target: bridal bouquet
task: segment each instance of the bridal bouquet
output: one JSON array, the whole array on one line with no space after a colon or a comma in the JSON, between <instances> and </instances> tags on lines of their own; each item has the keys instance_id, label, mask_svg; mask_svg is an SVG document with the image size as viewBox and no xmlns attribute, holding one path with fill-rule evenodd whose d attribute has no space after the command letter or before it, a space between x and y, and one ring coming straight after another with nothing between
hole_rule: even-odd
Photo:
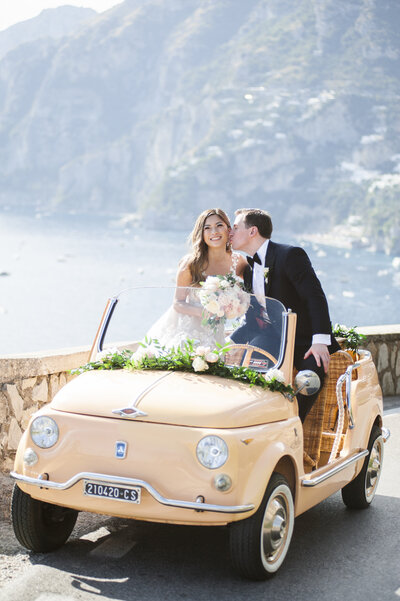
<instances>
[{"instance_id":1,"label":"bridal bouquet","mask_svg":"<svg viewBox=\"0 0 400 601\"><path fill-rule=\"evenodd\" d=\"M233 274L224 275L208 276L205 282L200 283L202 287L199 293L200 302L204 310L202 324L210 326L215 331L219 325L227 320L236 319L242 316L248 309L250 302L250 294L245 291L242 280Z\"/></svg>"}]
</instances>

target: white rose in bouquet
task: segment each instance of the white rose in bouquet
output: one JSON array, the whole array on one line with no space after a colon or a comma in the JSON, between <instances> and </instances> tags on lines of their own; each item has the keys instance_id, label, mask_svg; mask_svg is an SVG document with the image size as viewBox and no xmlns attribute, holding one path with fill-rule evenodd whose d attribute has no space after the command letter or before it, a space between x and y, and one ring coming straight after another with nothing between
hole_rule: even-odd
<instances>
[{"instance_id":1,"label":"white rose in bouquet","mask_svg":"<svg viewBox=\"0 0 400 601\"><path fill-rule=\"evenodd\" d=\"M219 303L215 300L211 300L211 301L204 305L205 310L212 314L218 314L221 310Z\"/></svg>"},{"instance_id":2,"label":"white rose in bouquet","mask_svg":"<svg viewBox=\"0 0 400 601\"><path fill-rule=\"evenodd\" d=\"M207 325L215 331L217 327L227 319L235 319L242 316L248 308L250 303L250 296L243 288L243 282L236 276L232 274L228 274L224 276L209 276L202 284L202 289L199 296L202 305L205 311L203 315L203 325Z\"/></svg>"},{"instance_id":3,"label":"white rose in bouquet","mask_svg":"<svg viewBox=\"0 0 400 601\"><path fill-rule=\"evenodd\" d=\"M217 291L220 286L220 281L218 277L216 276L208 276L205 282L202 282L202 287L209 292L213 292Z\"/></svg>"}]
</instances>

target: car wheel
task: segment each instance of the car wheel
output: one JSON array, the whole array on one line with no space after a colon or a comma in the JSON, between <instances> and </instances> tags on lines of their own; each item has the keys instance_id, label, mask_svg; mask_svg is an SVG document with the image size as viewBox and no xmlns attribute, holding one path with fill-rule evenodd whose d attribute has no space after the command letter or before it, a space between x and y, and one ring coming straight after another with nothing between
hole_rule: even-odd
<instances>
[{"instance_id":1,"label":"car wheel","mask_svg":"<svg viewBox=\"0 0 400 601\"><path fill-rule=\"evenodd\" d=\"M46 552L54 550L63 545L71 533L74 527L77 517L78 511L50 504L34 499L24 492L15 484L13 490L11 505L11 515L14 532L21 545L30 550L37 552Z\"/></svg>"},{"instance_id":2,"label":"car wheel","mask_svg":"<svg viewBox=\"0 0 400 601\"><path fill-rule=\"evenodd\" d=\"M377 426L373 426L368 445L369 454L365 458L362 469L355 479L353 480L342 489L342 499L346 506L352 509L364 509L370 506L376 492L382 467L383 457L383 448L384 444L382 436L381 429Z\"/></svg>"},{"instance_id":3,"label":"car wheel","mask_svg":"<svg viewBox=\"0 0 400 601\"><path fill-rule=\"evenodd\" d=\"M237 572L247 578L254 580L264 580L273 576L281 566L288 551L292 535L294 523L294 509L292 493L285 477L275 472L270 480L261 504L256 513L248 519L231 524L230 529L230 546L232 563Z\"/></svg>"}]
</instances>

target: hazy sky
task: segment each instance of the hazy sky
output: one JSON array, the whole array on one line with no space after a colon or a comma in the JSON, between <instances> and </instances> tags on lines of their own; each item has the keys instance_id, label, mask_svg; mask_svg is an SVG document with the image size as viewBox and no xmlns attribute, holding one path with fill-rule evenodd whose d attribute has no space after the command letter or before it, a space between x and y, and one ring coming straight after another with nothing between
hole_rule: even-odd
<instances>
[{"instance_id":1,"label":"hazy sky","mask_svg":"<svg viewBox=\"0 0 400 601\"><path fill-rule=\"evenodd\" d=\"M121 0L0 0L0 31L20 21L26 20L36 16L44 9L49 8L53 8L64 5L70 5L84 7L89 7L99 12L106 10L123 1Z\"/></svg>"}]
</instances>

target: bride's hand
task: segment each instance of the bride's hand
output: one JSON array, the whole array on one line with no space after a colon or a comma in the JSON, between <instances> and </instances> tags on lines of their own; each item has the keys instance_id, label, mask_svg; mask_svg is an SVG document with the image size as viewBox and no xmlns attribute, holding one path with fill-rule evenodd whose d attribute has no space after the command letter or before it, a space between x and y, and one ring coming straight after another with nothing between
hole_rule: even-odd
<instances>
[{"instance_id":1,"label":"bride's hand","mask_svg":"<svg viewBox=\"0 0 400 601\"><path fill-rule=\"evenodd\" d=\"M196 317L202 317L202 307L193 304L184 300L180 300L176 297L173 304L175 310L180 313L181 313Z\"/></svg>"}]
</instances>

